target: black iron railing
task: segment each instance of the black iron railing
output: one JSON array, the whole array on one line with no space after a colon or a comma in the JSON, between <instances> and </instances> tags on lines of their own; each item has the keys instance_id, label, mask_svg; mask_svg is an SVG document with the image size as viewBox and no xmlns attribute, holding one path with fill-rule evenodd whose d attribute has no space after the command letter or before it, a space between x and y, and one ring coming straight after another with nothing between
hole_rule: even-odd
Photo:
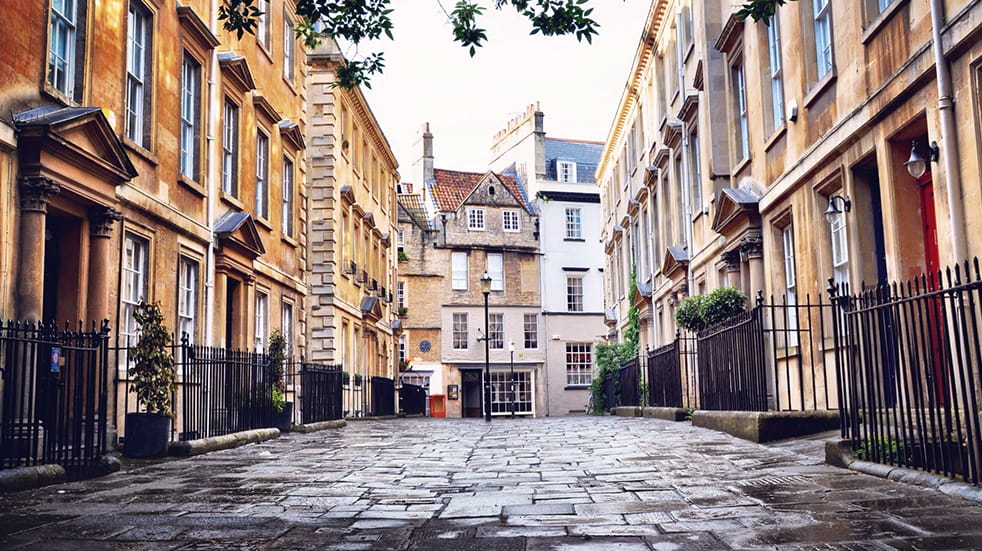
<instances>
[{"instance_id":1,"label":"black iron railing","mask_svg":"<svg viewBox=\"0 0 982 551\"><path fill-rule=\"evenodd\" d=\"M326 366L309 363L301 363L300 376L300 422L304 424L318 422L342 419L342 376L343 370L341 365Z\"/></svg>"},{"instance_id":2,"label":"black iron railing","mask_svg":"<svg viewBox=\"0 0 982 551\"><path fill-rule=\"evenodd\" d=\"M602 410L607 411L619 405L618 396L618 385L619 373L615 370L609 370L606 374L602 382L602 389L604 401Z\"/></svg>"},{"instance_id":3,"label":"black iron railing","mask_svg":"<svg viewBox=\"0 0 982 551\"><path fill-rule=\"evenodd\" d=\"M640 377L642 373L639 367L640 363L639 359L636 355L619 366L618 373L619 397L618 406L637 406L641 405L641 395L640 388L641 382Z\"/></svg>"},{"instance_id":4,"label":"black iron railing","mask_svg":"<svg viewBox=\"0 0 982 551\"><path fill-rule=\"evenodd\" d=\"M840 378L838 395L843 438L849 439L861 459L929 471L979 484L982 479L982 430L980 424L979 364L982 359L982 287L978 258L972 263L898 284L867 289L852 295L846 286L831 287L836 358Z\"/></svg>"},{"instance_id":5,"label":"black iron railing","mask_svg":"<svg viewBox=\"0 0 982 551\"><path fill-rule=\"evenodd\" d=\"M110 391L107 354L109 331L107 322L98 329L93 325L90 331L84 331L80 324L77 330L61 329L53 325L9 322L0 328L0 375L3 381L0 408L0 469L47 464L60 464L72 478L95 466L107 451L108 397Z\"/></svg>"},{"instance_id":6,"label":"black iron railing","mask_svg":"<svg viewBox=\"0 0 982 551\"><path fill-rule=\"evenodd\" d=\"M648 405L656 407L682 407L683 403L682 368L680 346L682 342L678 335L673 342L653 350L647 352L647 365Z\"/></svg>"},{"instance_id":7,"label":"black iron railing","mask_svg":"<svg viewBox=\"0 0 982 551\"><path fill-rule=\"evenodd\" d=\"M742 313L719 325L700 332L697 340L699 405L700 409L715 410L762 411L768 410L764 345L764 330L759 308L748 312Z\"/></svg>"},{"instance_id":8,"label":"black iron railing","mask_svg":"<svg viewBox=\"0 0 982 551\"><path fill-rule=\"evenodd\" d=\"M416 384L403 383L399 394L400 410L408 415L417 415L425 413L427 396L425 388Z\"/></svg>"},{"instance_id":9,"label":"black iron railing","mask_svg":"<svg viewBox=\"0 0 982 551\"><path fill-rule=\"evenodd\" d=\"M373 376L370 381L370 403L371 407L370 414L374 416L386 416L395 414L395 396L394 381L391 379Z\"/></svg>"}]
</instances>

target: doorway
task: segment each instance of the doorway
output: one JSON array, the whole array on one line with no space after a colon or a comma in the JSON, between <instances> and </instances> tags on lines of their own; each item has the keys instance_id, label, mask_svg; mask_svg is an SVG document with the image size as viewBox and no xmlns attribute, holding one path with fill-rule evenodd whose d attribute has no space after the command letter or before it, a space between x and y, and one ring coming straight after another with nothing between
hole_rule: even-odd
<instances>
[{"instance_id":1,"label":"doorway","mask_svg":"<svg viewBox=\"0 0 982 551\"><path fill-rule=\"evenodd\" d=\"M46 221L46 227L44 248L42 318L45 322L56 322L60 325L67 321L73 325L82 320L81 315L80 300L85 298L80 286L80 275L81 253L80 246L81 224L79 218L59 217L49 212Z\"/></svg>"},{"instance_id":2,"label":"doorway","mask_svg":"<svg viewBox=\"0 0 982 551\"><path fill-rule=\"evenodd\" d=\"M482 418L482 394L481 390L482 375L479 370L469 370L465 371L461 371L462 417L467 418Z\"/></svg>"}]
</instances>

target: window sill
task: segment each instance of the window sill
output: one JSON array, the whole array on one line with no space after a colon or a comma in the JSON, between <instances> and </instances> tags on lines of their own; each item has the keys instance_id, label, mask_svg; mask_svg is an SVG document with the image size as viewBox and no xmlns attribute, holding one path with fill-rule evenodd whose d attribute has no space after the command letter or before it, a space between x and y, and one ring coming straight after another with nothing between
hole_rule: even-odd
<instances>
[{"instance_id":1,"label":"window sill","mask_svg":"<svg viewBox=\"0 0 982 551\"><path fill-rule=\"evenodd\" d=\"M583 238L564 238L565 243L566 242L585 242L587 241Z\"/></svg>"},{"instance_id":2,"label":"window sill","mask_svg":"<svg viewBox=\"0 0 982 551\"><path fill-rule=\"evenodd\" d=\"M159 166L159 158L153 153L127 137L123 136L121 139L125 147L130 151L147 162L155 166Z\"/></svg>"},{"instance_id":3,"label":"window sill","mask_svg":"<svg viewBox=\"0 0 982 551\"><path fill-rule=\"evenodd\" d=\"M907 3L907 0L895 0L886 9L870 22L861 35L861 41L864 45L868 45L873 39L886 25L888 21L892 19L893 15L899 11L903 5Z\"/></svg>"},{"instance_id":4,"label":"window sill","mask_svg":"<svg viewBox=\"0 0 982 551\"><path fill-rule=\"evenodd\" d=\"M591 389L591 385L566 385L563 390L589 390Z\"/></svg>"},{"instance_id":5,"label":"window sill","mask_svg":"<svg viewBox=\"0 0 982 551\"><path fill-rule=\"evenodd\" d=\"M767 140L764 145L764 150L769 151L782 137L786 135L787 129L787 124L785 121L779 128L775 130L772 134Z\"/></svg>"},{"instance_id":6,"label":"window sill","mask_svg":"<svg viewBox=\"0 0 982 551\"><path fill-rule=\"evenodd\" d=\"M288 235L281 236L281 241L290 247L295 248L299 247L299 243Z\"/></svg>"},{"instance_id":7,"label":"window sill","mask_svg":"<svg viewBox=\"0 0 982 551\"><path fill-rule=\"evenodd\" d=\"M240 202L237 198L223 191L219 193L221 202L241 212L245 210L244 204Z\"/></svg>"},{"instance_id":8,"label":"window sill","mask_svg":"<svg viewBox=\"0 0 982 551\"><path fill-rule=\"evenodd\" d=\"M736 179L735 178L751 164L752 156L748 155L735 165L732 171L732 178Z\"/></svg>"},{"instance_id":9,"label":"window sill","mask_svg":"<svg viewBox=\"0 0 982 551\"><path fill-rule=\"evenodd\" d=\"M804 107L809 108L825 91L829 89L836 79L836 70L834 64L833 66L824 77L812 86L812 87L805 96L803 100Z\"/></svg>"},{"instance_id":10,"label":"window sill","mask_svg":"<svg viewBox=\"0 0 982 551\"><path fill-rule=\"evenodd\" d=\"M180 174L177 181L178 183L200 197L204 197L207 195L204 187L196 182L188 178L184 175Z\"/></svg>"},{"instance_id":11,"label":"window sill","mask_svg":"<svg viewBox=\"0 0 982 551\"><path fill-rule=\"evenodd\" d=\"M273 229L272 223L267 219L261 216L254 214L253 219L256 224L264 228L269 231L272 231Z\"/></svg>"},{"instance_id":12,"label":"window sill","mask_svg":"<svg viewBox=\"0 0 982 551\"><path fill-rule=\"evenodd\" d=\"M256 42L258 50L262 52L272 65L274 62L270 47L268 44L261 41L257 38Z\"/></svg>"}]
</instances>

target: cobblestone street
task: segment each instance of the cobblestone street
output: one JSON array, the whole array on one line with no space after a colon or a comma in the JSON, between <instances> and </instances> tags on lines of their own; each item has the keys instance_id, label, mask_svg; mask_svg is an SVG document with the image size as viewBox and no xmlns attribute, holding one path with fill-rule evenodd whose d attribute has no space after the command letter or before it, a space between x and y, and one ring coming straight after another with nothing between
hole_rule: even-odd
<instances>
[{"instance_id":1,"label":"cobblestone street","mask_svg":"<svg viewBox=\"0 0 982 551\"><path fill-rule=\"evenodd\" d=\"M297 549L525 550L866 549L982 549L982 508L975 502L822 464L822 441L811 439L761 446L687 424L640 418L574 417L525 420L457 420L411 419L353 422L341 430L287 435L275 440L193 458L140 465L126 464L119 474L0 497L0 548L49 550L114 549Z\"/></svg>"}]
</instances>

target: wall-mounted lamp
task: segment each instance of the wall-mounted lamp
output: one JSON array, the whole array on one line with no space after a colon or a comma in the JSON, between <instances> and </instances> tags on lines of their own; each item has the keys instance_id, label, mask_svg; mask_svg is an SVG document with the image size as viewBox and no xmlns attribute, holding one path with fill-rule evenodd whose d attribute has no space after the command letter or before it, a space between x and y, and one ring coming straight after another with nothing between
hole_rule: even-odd
<instances>
[{"instance_id":1,"label":"wall-mounted lamp","mask_svg":"<svg viewBox=\"0 0 982 551\"><path fill-rule=\"evenodd\" d=\"M847 196L833 195L829 197L829 203L824 215L829 224L834 224L839 217L845 212L846 213L851 211L851 199Z\"/></svg>"},{"instance_id":2,"label":"wall-mounted lamp","mask_svg":"<svg viewBox=\"0 0 982 551\"><path fill-rule=\"evenodd\" d=\"M932 141L928 147L928 154L926 158L920 153L919 140L913 140L912 145L911 152L908 160L904 163L909 173L913 178L918 179L927 171L929 162L937 162L939 157L939 147L936 141Z\"/></svg>"}]
</instances>

